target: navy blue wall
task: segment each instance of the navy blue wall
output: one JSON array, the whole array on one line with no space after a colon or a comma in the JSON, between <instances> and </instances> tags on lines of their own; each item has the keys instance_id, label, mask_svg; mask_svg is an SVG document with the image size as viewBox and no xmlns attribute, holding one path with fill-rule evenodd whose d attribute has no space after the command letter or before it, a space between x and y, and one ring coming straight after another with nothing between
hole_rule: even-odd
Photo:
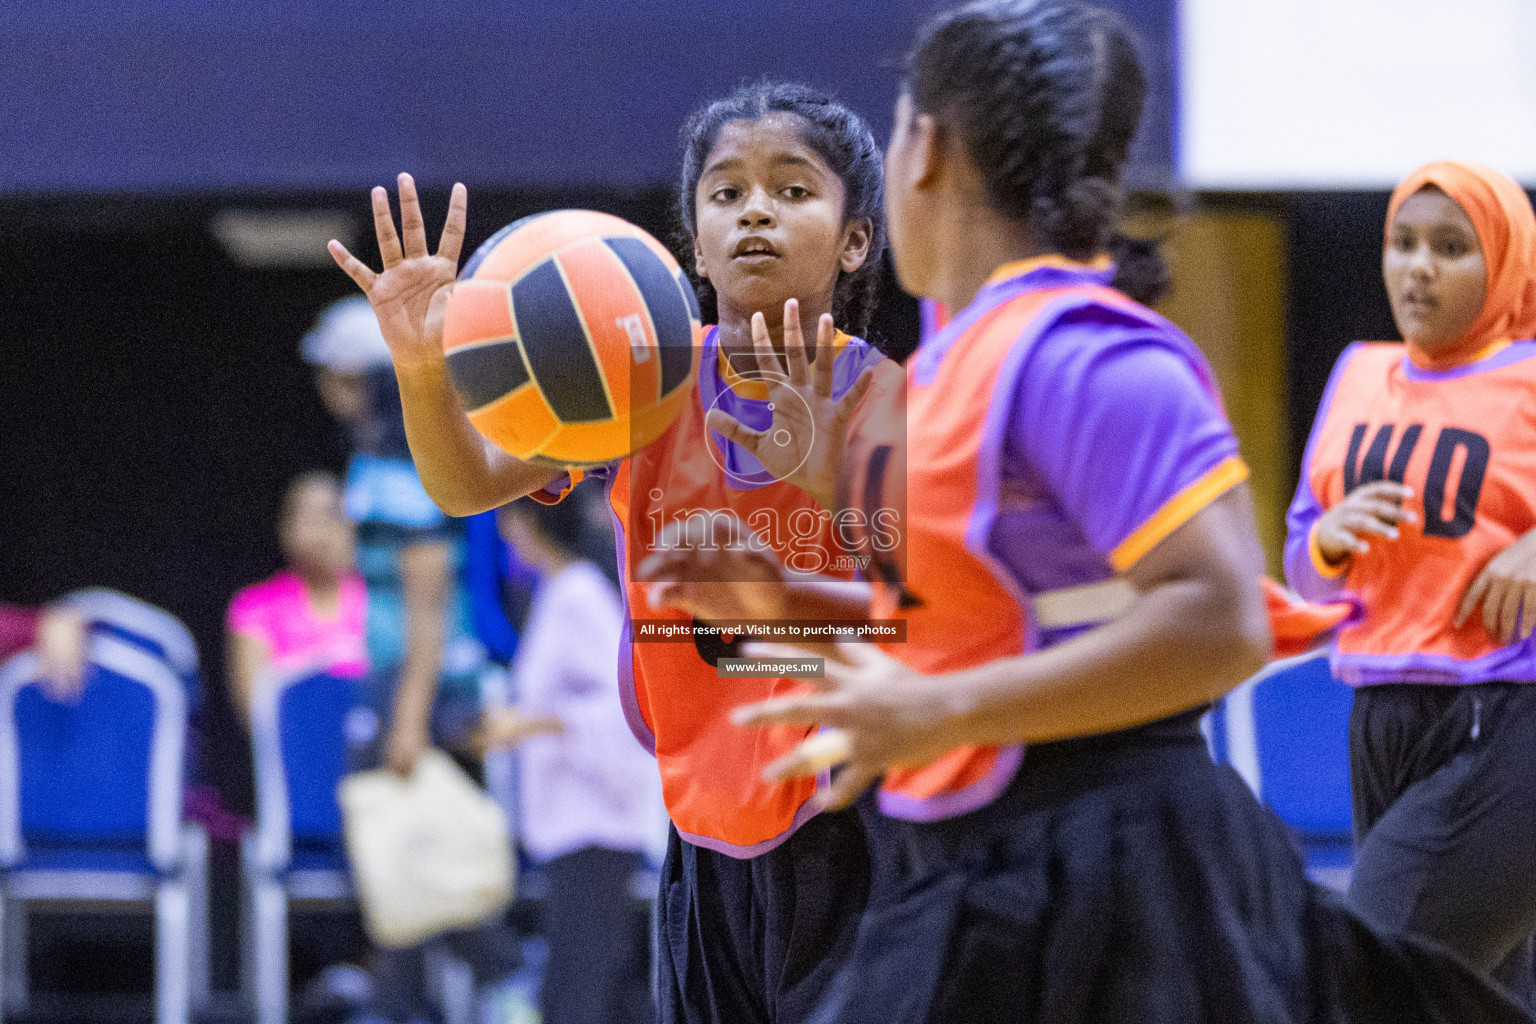
<instances>
[{"instance_id":1,"label":"navy blue wall","mask_svg":"<svg viewBox=\"0 0 1536 1024\"><path fill-rule=\"evenodd\" d=\"M886 133L901 58L917 27L943 0L563 0L554 4L481 0L270 0L260 5L208 0L57 0L53 3L0 5L0 193L302 189L367 186L407 168L430 186L461 179L473 184L648 183L671 177L678 128L687 111L744 80L766 75L801 80L834 90ZM1139 154L1142 178L1162 179L1171 150L1173 0L1106 0L1136 25L1146 45L1154 93Z\"/></svg>"}]
</instances>

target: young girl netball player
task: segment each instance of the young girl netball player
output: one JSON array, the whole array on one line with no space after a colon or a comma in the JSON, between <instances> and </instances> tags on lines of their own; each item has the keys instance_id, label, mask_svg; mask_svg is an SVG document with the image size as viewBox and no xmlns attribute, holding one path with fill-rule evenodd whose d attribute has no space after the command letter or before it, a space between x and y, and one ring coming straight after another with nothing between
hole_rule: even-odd
<instances>
[{"instance_id":1,"label":"young girl netball player","mask_svg":"<svg viewBox=\"0 0 1536 1024\"><path fill-rule=\"evenodd\" d=\"M861 341L832 333L832 314L853 331L866 323L883 241L880 154L867 128L854 113L803 87L762 85L746 89L701 111L686 126L681 208L692 239L706 320L717 311L717 324L704 335L696 400L662 439L607 470L630 619L689 618L651 605L630 570L649 551L668 519L687 512L729 512L745 521L762 512L785 524L804 511L820 522L810 491L829 501L835 453L820 449L797 474L774 473L705 425L706 410L717 403L736 420L767 424L765 382L738 373L756 361L753 341L780 349L822 433L827 434L875 381L864 406L900 390L901 370ZM631 726L657 756L674 828L658 903L659 1004L662 1021L797 1022L815 1005L853 938L870 884L864 826L853 812L817 815L817 780L763 781L763 769L806 737L805 727L788 727L765 736L742 732L728 721L731 707L793 686L779 679L717 680L714 660L731 650L722 645L624 642L619 672ZM448 512L465 515L538 491L553 501L568 485L567 474L510 459L475 433L450 385L440 344L441 316L463 234L465 194L457 185L439 253L430 257L413 184L400 176L403 244L397 239L384 189L373 192L376 228L386 268L377 276L333 241L333 254L371 299L395 357L412 451L427 489ZM796 533L800 549L837 550L829 527L812 537ZM806 374L807 334L816 338L816 380ZM775 536L779 558L794 554L784 536Z\"/></svg>"},{"instance_id":2,"label":"young girl netball player","mask_svg":"<svg viewBox=\"0 0 1536 1024\"><path fill-rule=\"evenodd\" d=\"M1536 662L1530 637L1536 614L1536 433L1536 324L1536 216L1518 184L1475 163L1431 163L1408 177L1392 196L1386 224L1382 273L1403 344L1356 344L1340 356L1317 414L1290 517L1286 570L1296 589L1321 598L1346 587L1364 599L1366 616L1340 636L1333 663L1337 676L1356 686L1351 725L1351 768L1358 853L1350 894L1357 909L1378 922L1433 938L1527 996L1532 988L1530 935L1536 927L1536 847Z\"/></svg>"},{"instance_id":3,"label":"young girl netball player","mask_svg":"<svg viewBox=\"0 0 1536 1024\"><path fill-rule=\"evenodd\" d=\"M958 312L908 360L904 572L875 588L874 614L906 619L907 644L843 646L844 664L828 664L827 693L776 699L742 716L747 723L831 724L847 731L846 793L880 772L895 870L874 889L856 947L818 1020L848 1023L1520 1020L1522 1015L1461 965L1416 945L1384 941L1309 885L1283 831L1230 770L1212 764L1196 726L1201 707L1263 663L1269 648L1244 468L1200 354L1171 324L1106 286L1109 269L1093 261L1114 224L1121 170L1139 119L1144 79L1123 29L1105 12L1044 0L985 0L941 16L924 30L912 57L887 159L887 208L897 269L906 288ZM1132 604L1102 626L1064 638L1036 621L1032 595L1121 576L1137 590ZM855 435L855 461L888 466L898 456ZM796 754L777 771L799 775L806 767ZM867 469L861 487L867 498L881 474Z\"/></svg>"}]
</instances>

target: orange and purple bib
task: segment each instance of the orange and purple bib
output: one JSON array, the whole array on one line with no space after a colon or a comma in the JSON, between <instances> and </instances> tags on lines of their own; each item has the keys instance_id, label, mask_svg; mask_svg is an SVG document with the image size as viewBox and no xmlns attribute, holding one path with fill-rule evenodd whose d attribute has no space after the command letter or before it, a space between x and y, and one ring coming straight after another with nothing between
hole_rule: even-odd
<instances>
[{"instance_id":1,"label":"orange and purple bib","mask_svg":"<svg viewBox=\"0 0 1536 1024\"><path fill-rule=\"evenodd\" d=\"M1505 646L1485 628L1480 608L1458 629L1452 624L1457 606L1486 563L1536 523L1536 341L1497 345L1470 364L1437 373L1413 365L1401 344L1365 343L1349 346L1336 363L1308 441L1298 489L1288 516L1286 571L1291 585L1306 598L1323 601L1347 589L1363 602L1364 617L1340 631L1333 659L1335 675L1354 686L1390 682L1471 683L1495 680L1536 681L1536 638ZM1323 562L1312 535L1319 517L1357 487L1379 480L1394 480L1411 488L1410 506L1420 522L1401 524L1398 539L1366 537L1370 550L1335 567Z\"/></svg>"},{"instance_id":2,"label":"orange and purple bib","mask_svg":"<svg viewBox=\"0 0 1536 1024\"><path fill-rule=\"evenodd\" d=\"M1050 646L1094 625L1092 616L1075 615L1070 626L1057 627L1043 605L1081 594L1089 601L1179 526L1247 476L1209 369L1197 349L1169 322L1108 287L1113 268L1048 257L1003 267L964 310L924 341L907 364L905 447L896 438L858 437L853 446L861 502L905 508L899 545L888 558L875 560L876 596L873 617L906 619L907 643L886 645L887 652L927 674L954 672ZM1004 789L1022 760L1022 748L960 748L921 768L891 772L880 795L881 808L897 818L930 819L960 814L988 803ZM1119 612L1106 606L1101 622Z\"/></svg>"}]
</instances>

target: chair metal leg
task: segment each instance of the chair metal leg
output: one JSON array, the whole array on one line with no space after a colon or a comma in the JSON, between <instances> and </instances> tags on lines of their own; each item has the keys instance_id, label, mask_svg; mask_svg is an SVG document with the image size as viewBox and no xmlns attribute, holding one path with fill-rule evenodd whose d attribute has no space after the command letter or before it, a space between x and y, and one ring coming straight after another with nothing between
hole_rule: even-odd
<instances>
[{"instance_id":1,"label":"chair metal leg","mask_svg":"<svg viewBox=\"0 0 1536 1024\"><path fill-rule=\"evenodd\" d=\"M207 832L195 823L183 826L183 875L186 880L190 904L189 910L190 916L190 1004L194 1013L207 1008L211 985L208 877L209 873Z\"/></svg>"},{"instance_id":2,"label":"chair metal leg","mask_svg":"<svg viewBox=\"0 0 1536 1024\"><path fill-rule=\"evenodd\" d=\"M179 876L161 881L156 888L155 905L156 952L155 959L155 988L156 1024L190 1024L191 966L191 903L186 881Z\"/></svg>"},{"instance_id":3,"label":"chair metal leg","mask_svg":"<svg viewBox=\"0 0 1536 1024\"><path fill-rule=\"evenodd\" d=\"M28 951L27 943L28 913L26 903L0 894L0 1014L25 1012L29 1004Z\"/></svg>"},{"instance_id":4,"label":"chair metal leg","mask_svg":"<svg viewBox=\"0 0 1536 1024\"><path fill-rule=\"evenodd\" d=\"M10 914L4 898L3 887L3 880L0 880L0 1024L4 1022L6 1000L11 991L11 987L7 983L6 976L9 970L8 944L4 941L8 927L13 927L10 922Z\"/></svg>"},{"instance_id":5,"label":"chair metal leg","mask_svg":"<svg viewBox=\"0 0 1536 1024\"><path fill-rule=\"evenodd\" d=\"M289 996L288 929L287 893L281 881L269 876L259 876L252 881L253 946L248 955L253 959L256 1024L287 1024Z\"/></svg>"}]
</instances>

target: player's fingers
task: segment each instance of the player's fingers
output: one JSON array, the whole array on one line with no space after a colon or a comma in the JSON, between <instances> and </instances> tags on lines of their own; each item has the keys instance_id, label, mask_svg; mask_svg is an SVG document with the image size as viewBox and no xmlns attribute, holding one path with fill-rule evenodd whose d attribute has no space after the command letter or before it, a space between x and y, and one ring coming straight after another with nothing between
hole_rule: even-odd
<instances>
[{"instance_id":1,"label":"player's fingers","mask_svg":"<svg viewBox=\"0 0 1536 1024\"><path fill-rule=\"evenodd\" d=\"M753 359L759 376L772 380L783 380L787 376L778 355L774 350L765 317L760 311L753 315L752 322Z\"/></svg>"},{"instance_id":2,"label":"player's fingers","mask_svg":"<svg viewBox=\"0 0 1536 1024\"><path fill-rule=\"evenodd\" d=\"M809 379L808 363L800 320L798 300L792 298L786 300L783 312L783 339L785 365L791 385L798 386L806 384Z\"/></svg>"},{"instance_id":3,"label":"player's fingers","mask_svg":"<svg viewBox=\"0 0 1536 1024\"><path fill-rule=\"evenodd\" d=\"M1495 577L1491 582L1482 602L1484 626L1490 635L1498 635L1502 606L1505 595L1505 584Z\"/></svg>"},{"instance_id":4,"label":"player's fingers","mask_svg":"<svg viewBox=\"0 0 1536 1024\"><path fill-rule=\"evenodd\" d=\"M773 725L787 724L812 726L825 724L836 725L839 718L837 695L806 693L772 699L755 704L741 706L734 710L731 717L734 724L746 728L761 728ZM796 759L798 755L792 753L776 764ZM795 774L814 774L815 769L802 771Z\"/></svg>"},{"instance_id":5,"label":"player's fingers","mask_svg":"<svg viewBox=\"0 0 1536 1024\"><path fill-rule=\"evenodd\" d=\"M847 765L835 775L832 786L824 798L825 809L840 810L850 805L884 773L882 768L855 762Z\"/></svg>"},{"instance_id":6,"label":"player's fingers","mask_svg":"<svg viewBox=\"0 0 1536 1024\"><path fill-rule=\"evenodd\" d=\"M652 606L659 609L668 609L682 612L692 617L702 619L707 617L708 607L698 599L696 594L688 582L673 582L654 584L646 598Z\"/></svg>"},{"instance_id":7,"label":"player's fingers","mask_svg":"<svg viewBox=\"0 0 1536 1024\"><path fill-rule=\"evenodd\" d=\"M847 733L839 729L824 729L810 736L797 747L795 752L804 763L818 771L828 769L848 759L851 752L851 742Z\"/></svg>"},{"instance_id":8,"label":"player's fingers","mask_svg":"<svg viewBox=\"0 0 1536 1024\"><path fill-rule=\"evenodd\" d=\"M339 267L367 294L371 289L377 276L365 263L350 253L340 241L333 239L328 242L328 250Z\"/></svg>"},{"instance_id":9,"label":"player's fingers","mask_svg":"<svg viewBox=\"0 0 1536 1024\"><path fill-rule=\"evenodd\" d=\"M793 751L767 766L763 771L764 778L770 781L778 781L820 774L847 760L851 752L851 741L846 733L839 729L824 729L812 735L800 743Z\"/></svg>"},{"instance_id":10,"label":"player's fingers","mask_svg":"<svg viewBox=\"0 0 1536 1024\"><path fill-rule=\"evenodd\" d=\"M1465 622L1479 602L1483 600L1491 584L1492 580L1489 570L1486 566L1475 579L1460 602L1454 620L1455 627L1460 628Z\"/></svg>"},{"instance_id":11,"label":"player's fingers","mask_svg":"<svg viewBox=\"0 0 1536 1024\"><path fill-rule=\"evenodd\" d=\"M664 608L672 605L681 586L681 581L674 579L653 581L646 589L646 600L652 606L658 608Z\"/></svg>"},{"instance_id":12,"label":"player's fingers","mask_svg":"<svg viewBox=\"0 0 1536 1024\"><path fill-rule=\"evenodd\" d=\"M1529 637L1536 628L1536 582L1528 582L1522 589L1521 605L1522 605L1520 624L1516 640L1523 640Z\"/></svg>"},{"instance_id":13,"label":"player's fingers","mask_svg":"<svg viewBox=\"0 0 1536 1024\"><path fill-rule=\"evenodd\" d=\"M831 315L825 313L818 319L815 360L812 366L812 379L815 395L829 399L833 393L836 352L835 342L836 332Z\"/></svg>"},{"instance_id":14,"label":"player's fingers","mask_svg":"<svg viewBox=\"0 0 1536 1024\"><path fill-rule=\"evenodd\" d=\"M437 252L438 256L452 261L457 265L465 233L467 217L467 189L463 183L455 183L452 189L448 213L440 239Z\"/></svg>"},{"instance_id":15,"label":"player's fingers","mask_svg":"<svg viewBox=\"0 0 1536 1024\"><path fill-rule=\"evenodd\" d=\"M404 171L397 176L401 210L401 229L405 258L413 258L428 255L425 225L413 177Z\"/></svg>"},{"instance_id":16,"label":"player's fingers","mask_svg":"<svg viewBox=\"0 0 1536 1024\"><path fill-rule=\"evenodd\" d=\"M399 239L395 227L387 190L377 185L371 192L372 209L376 239L380 250L383 268L387 270L399 263L403 258Z\"/></svg>"},{"instance_id":17,"label":"player's fingers","mask_svg":"<svg viewBox=\"0 0 1536 1024\"><path fill-rule=\"evenodd\" d=\"M691 553L674 548L667 548L648 554L635 569L635 578L642 582L668 581L676 578L678 571L686 565Z\"/></svg>"},{"instance_id":18,"label":"player's fingers","mask_svg":"<svg viewBox=\"0 0 1536 1024\"><path fill-rule=\"evenodd\" d=\"M1381 499L1396 503L1400 503L1413 497L1412 489L1401 483L1394 481L1382 480L1363 485L1351 493L1351 497Z\"/></svg>"},{"instance_id":19,"label":"player's fingers","mask_svg":"<svg viewBox=\"0 0 1536 1024\"><path fill-rule=\"evenodd\" d=\"M1517 629L1523 588L1506 581L1503 587L1499 610L1497 636L1505 643L1510 643Z\"/></svg>"},{"instance_id":20,"label":"player's fingers","mask_svg":"<svg viewBox=\"0 0 1536 1024\"><path fill-rule=\"evenodd\" d=\"M1377 498L1364 500L1356 505L1356 511L1368 515L1387 523L1394 524L1401 522L1411 522L1415 518L1413 512L1399 503Z\"/></svg>"},{"instance_id":21,"label":"player's fingers","mask_svg":"<svg viewBox=\"0 0 1536 1024\"><path fill-rule=\"evenodd\" d=\"M840 429L847 424L859 407L873 384L874 372L872 368L867 368L860 375L854 384L837 404L834 423Z\"/></svg>"},{"instance_id":22,"label":"player's fingers","mask_svg":"<svg viewBox=\"0 0 1536 1024\"><path fill-rule=\"evenodd\" d=\"M1347 530L1358 537L1361 534L1373 534L1395 539L1399 536L1398 528L1391 523L1384 522L1369 513L1361 512L1355 512L1346 516L1343 524Z\"/></svg>"},{"instance_id":23,"label":"player's fingers","mask_svg":"<svg viewBox=\"0 0 1536 1024\"><path fill-rule=\"evenodd\" d=\"M706 415L706 427L722 435L725 439L741 446L755 457L767 436L766 432L756 430L745 425L717 406Z\"/></svg>"},{"instance_id":24,"label":"player's fingers","mask_svg":"<svg viewBox=\"0 0 1536 1024\"><path fill-rule=\"evenodd\" d=\"M1533 622L1536 617L1536 584L1526 583L1519 587L1518 614L1516 618L1515 631L1511 638L1512 641L1522 641L1530 635Z\"/></svg>"}]
</instances>

